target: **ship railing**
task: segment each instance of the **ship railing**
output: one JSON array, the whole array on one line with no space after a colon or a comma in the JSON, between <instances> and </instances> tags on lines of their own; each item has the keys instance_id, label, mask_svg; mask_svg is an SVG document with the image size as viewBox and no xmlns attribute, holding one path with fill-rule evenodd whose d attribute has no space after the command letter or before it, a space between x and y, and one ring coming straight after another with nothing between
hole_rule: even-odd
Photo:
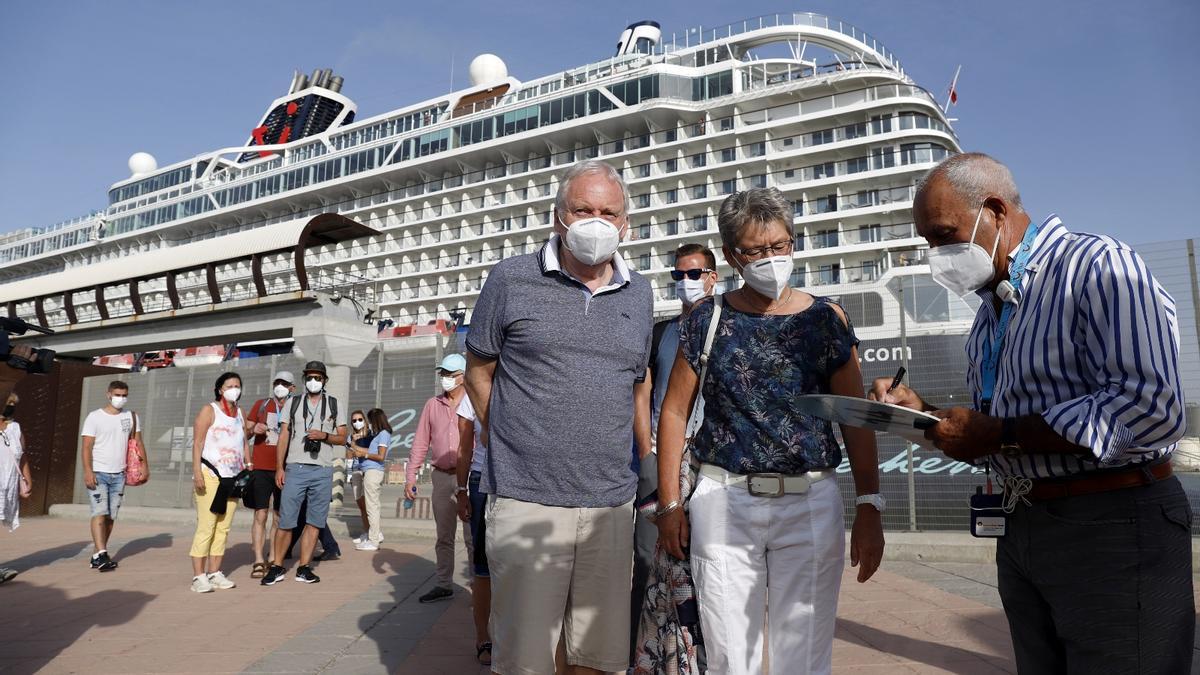
<instances>
[{"instance_id":1,"label":"ship railing","mask_svg":"<svg viewBox=\"0 0 1200 675\"><path fill-rule=\"evenodd\" d=\"M747 33L770 28L791 26L819 28L839 33L866 46L881 56L887 65L900 69L900 63L889 49L873 36L851 24L823 15L812 13L797 12L772 14L750 18L718 27L707 29L701 26L672 34L671 38L664 38L654 50L655 54L663 55L702 44L730 38Z\"/></svg>"}]
</instances>

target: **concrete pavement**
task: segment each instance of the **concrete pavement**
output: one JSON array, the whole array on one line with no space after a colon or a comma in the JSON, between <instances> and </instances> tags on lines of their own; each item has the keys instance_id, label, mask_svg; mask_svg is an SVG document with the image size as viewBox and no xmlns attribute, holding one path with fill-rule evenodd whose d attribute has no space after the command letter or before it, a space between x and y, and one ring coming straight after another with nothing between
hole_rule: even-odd
<instances>
[{"instance_id":1,"label":"concrete pavement","mask_svg":"<svg viewBox=\"0 0 1200 675\"><path fill-rule=\"evenodd\" d=\"M475 661L469 593L460 585L455 599L426 606L415 599L432 585L434 572L432 542L426 535L389 534L380 552L358 552L343 538L343 559L317 565L320 584L304 585L288 580L270 588L248 578L251 556L244 514L239 514L223 569L239 588L202 595L191 593L188 554L192 528L184 522L119 521L111 548L121 567L104 575L87 568L90 543L85 521L68 518L28 518L16 533L0 533L0 564L21 570L20 576L0 587L0 672L7 673L404 673L419 675L487 673ZM843 580L834 653L835 673L1015 673L1007 628L996 592L992 565L977 560L931 561L915 556L910 561L889 560L870 582L859 585L849 567Z\"/></svg>"}]
</instances>

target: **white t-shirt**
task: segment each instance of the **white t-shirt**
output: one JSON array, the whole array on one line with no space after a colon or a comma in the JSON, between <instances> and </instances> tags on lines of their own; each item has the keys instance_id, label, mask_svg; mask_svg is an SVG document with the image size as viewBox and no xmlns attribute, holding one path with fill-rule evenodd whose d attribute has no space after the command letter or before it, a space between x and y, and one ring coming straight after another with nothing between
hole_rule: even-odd
<instances>
[{"instance_id":1,"label":"white t-shirt","mask_svg":"<svg viewBox=\"0 0 1200 675\"><path fill-rule=\"evenodd\" d=\"M474 443L472 459L470 471L477 471L482 472L486 464L487 448L480 443L481 431L481 425L477 418L472 404L468 396L464 396L458 407L456 412L458 416L473 422L474 430Z\"/></svg>"},{"instance_id":2,"label":"white t-shirt","mask_svg":"<svg viewBox=\"0 0 1200 675\"><path fill-rule=\"evenodd\" d=\"M89 413L84 423L81 435L94 437L92 470L96 472L111 473L120 473L125 471L127 446L134 417L130 411L123 411L113 416L101 408ZM137 432L141 431L139 415Z\"/></svg>"}]
</instances>

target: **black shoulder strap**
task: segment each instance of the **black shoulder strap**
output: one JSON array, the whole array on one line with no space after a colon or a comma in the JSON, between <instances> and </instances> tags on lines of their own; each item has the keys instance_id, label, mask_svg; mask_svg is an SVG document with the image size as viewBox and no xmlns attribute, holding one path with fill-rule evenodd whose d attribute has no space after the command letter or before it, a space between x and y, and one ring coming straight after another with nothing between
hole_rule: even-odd
<instances>
[{"instance_id":1,"label":"black shoulder strap","mask_svg":"<svg viewBox=\"0 0 1200 675\"><path fill-rule=\"evenodd\" d=\"M330 408L332 413L332 416L335 422L335 432L336 430L336 423L338 412L338 405L336 397L328 396Z\"/></svg>"},{"instance_id":2,"label":"black shoulder strap","mask_svg":"<svg viewBox=\"0 0 1200 675\"><path fill-rule=\"evenodd\" d=\"M289 415L289 432L291 436L295 436L295 426L294 421L295 415L303 398L302 396L298 397L293 397ZM290 445L290 438L289 443Z\"/></svg>"}]
</instances>

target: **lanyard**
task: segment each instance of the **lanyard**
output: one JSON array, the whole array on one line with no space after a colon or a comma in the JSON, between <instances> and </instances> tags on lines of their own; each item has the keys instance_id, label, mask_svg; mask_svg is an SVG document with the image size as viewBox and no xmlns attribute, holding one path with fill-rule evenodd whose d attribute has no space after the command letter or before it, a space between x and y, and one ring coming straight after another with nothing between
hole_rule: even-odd
<instances>
[{"instance_id":1,"label":"lanyard","mask_svg":"<svg viewBox=\"0 0 1200 675\"><path fill-rule=\"evenodd\" d=\"M981 372L982 383L981 390L982 399L981 412L989 415L996 385L998 365L1004 337L1015 306L1015 302L1004 302L992 339L984 343L984 356ZM1032 252L1032 245L1038 231L1038 225L1031 222L1021 243L1020 247L1009 268L1009 281L1014 291L1014 300L1020 289L1022 278Z\"/></svg>"}]
</instances>

